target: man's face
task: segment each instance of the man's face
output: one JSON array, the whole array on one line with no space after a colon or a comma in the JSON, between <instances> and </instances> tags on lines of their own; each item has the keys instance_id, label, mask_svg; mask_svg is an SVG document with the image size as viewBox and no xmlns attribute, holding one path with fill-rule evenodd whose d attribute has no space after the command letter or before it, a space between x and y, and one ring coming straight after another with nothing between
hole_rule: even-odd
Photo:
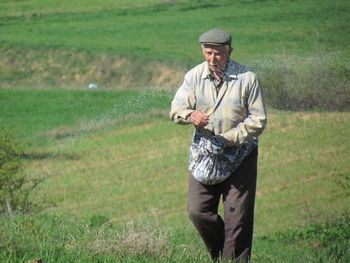
<instances>
[{"instance_id":1,"label":"man's face","mask_svg":"<svg viewBox=\"0 0 350 263\"><path fill-rule=\"evenodd\" d=\"M232 48L231 47L212 45L204 45L202 48L203 54L208 64L209 68L212 72L218 73L222 73L225 69L228 60L231 54L232 50Z\"/></svg>"}]
</instances>

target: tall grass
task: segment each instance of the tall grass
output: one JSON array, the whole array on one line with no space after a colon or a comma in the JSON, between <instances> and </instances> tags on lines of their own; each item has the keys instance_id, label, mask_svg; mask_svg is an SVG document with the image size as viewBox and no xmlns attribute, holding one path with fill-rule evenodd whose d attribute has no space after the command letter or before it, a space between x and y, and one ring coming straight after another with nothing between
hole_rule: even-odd
<instances>
[{"instance_id":1,"label":"tall grass","mask_svg":"<svg viewBox=\"0 0 350 263\"><path fill-rule=\"evenodd\" d=\"M185 243L188 238L196 233L192 230L186 231L187 238L179 239L182 234L182 229L166 229L153 222L136 224L131 221L123 226L116 226L109 221L99 225L95 224L93 218L78 222L73 222L66 218L43 214L35 217L21 216L10 219L0 216L2 234L0 238L0 262L26 262L32 259L41 259L45 262L148 262L210 262L205 259L206 254L203 246L197 247L192 244Z\"/></svg>"},{"instance_id":2,"label":"tall grass","mask_svg":"<svg viewBox=\"0 0 350 263\"><path fill-rule=\"evenodd\" d=\"M78 222L73 222L66 218L43 214L35 217L21 216L10 219L0 216L1 227L0 246L0 262L28 262L35 259L44 262L115 262L138 263L143 262L174 263L178 262L191 263L202 263L211 262L203 244L194 242L199 240L193 228L187 226L182 228L176 227L168 229L158 225L154 222L138 225L132 222L120 227L116 226L108 220L102 224L96 225L93 218ZM319 262L336 263L347 263L350 258L349 247L349 218L345 216L338 219L334 219L322 224L312 224L303 229L292 228L269 236L256 237L254 241L254 248L252 258L252 263L268 263L272 262L287 263L315 263Z\"/></svg>"},{"instance_id":3,"label":"tall grass","mask_svg":"<svg viewBox=\"0 0 350 263\"><path fill-rule=\"evenodd\" d=\"M334 218L323 223L313 223L302 229L288 228L282 232L278 232L272 235L263 237L261 239L262 241L270 244L274 244L278 247L282 246L293 247L294 252L292 258L290 258L291 262L322 262L347 263L350 259L350 253L349 249L350 241L350 229L349 225L350 223L348 215L344 215L338 218ZM262 256L265 253L261 253L261 259L257 262L283 262L273 256L269 258ZM261 251L258 247L256 251ZM262 250L263 252L263 247L261 245Z\"/></svg>"}]
</instances>

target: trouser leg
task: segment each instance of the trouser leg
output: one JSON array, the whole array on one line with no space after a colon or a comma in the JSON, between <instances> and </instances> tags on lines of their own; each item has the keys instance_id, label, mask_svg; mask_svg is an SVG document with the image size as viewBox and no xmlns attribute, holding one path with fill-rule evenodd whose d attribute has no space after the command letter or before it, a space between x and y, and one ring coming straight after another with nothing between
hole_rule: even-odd
<instances>
[{"instance_id":1,"label":"trouser leg","mask_svg":"<svg viewBox=\"0 0 350 263\"><path fill-rule=\"evenodd\" d=\"M256 190L257 164L257 148L248 156L240 166L227 180L222 183L224 207L225 235L225 238L222 257L225 259L231 259L235 262L248 262L250 258L252 246L254 211L255 194Z\"/></svg>"},{"instance_id":2,"label":"trouser leg","mask_svg":"<svg viewBox=\"0 0 350 263\"><path fill-rule=\"evenodd\" d=\"M224 240L224 223L222 219L218 214L218 209L221 193L219 185L209 186L201 184L194 179L191 174L189 177L189 195L188 208L189 216L204 242L211 256L214 261L221 256Z\"/></svg>"}]
</instances>

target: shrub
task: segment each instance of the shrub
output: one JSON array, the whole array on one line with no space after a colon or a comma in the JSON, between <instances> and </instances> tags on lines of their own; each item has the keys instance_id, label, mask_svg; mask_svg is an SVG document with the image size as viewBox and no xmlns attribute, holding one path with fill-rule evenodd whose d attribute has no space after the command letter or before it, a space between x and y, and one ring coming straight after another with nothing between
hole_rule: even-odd
<instances>
[{"instance_id":1,"label":"shrub","mask_svg":"<svg viewBox=\"0 0 350 263\"><path fill-rule=\"evenodd\" d=\"M350 80L350 69L340 64L330 64L325 65L321 63L319 64L295 67L290 67L287 65L274 68L264 69L261 73L261 77L267 104L274 108L282 110L326 110L345 111L350 110L350 88L348 84Z\"/></svg>"},{"instance_id":2,"label":"shrub","mask_svg":"<svg viewBox=\"0 0 350 263\"><path fill-rule=\"evenodd\" d=\"M17 191L21 188L24 183L24 178L20 174L22 167L20 160L21 151L19 145L15 142L13 134L8 133L3 127L0 122L0 212L3 212L7 210L11 215L13 210L13 209L17 209L19 205L23 200L20 201L17 196Z\"/></svg>"},{"instance_id":3,"label":"shrub","mask_svg":"<svg viewBox=\"0 0 350 263\"><path fill-rule=\"evenodd\" d=\"M6 130L0 122L0 213L7 213L10 215L14 215L15 213L28 211L31 207L31 203L29 200L29 195L33 190L44 178L39 178L30 179L23 171L23 166L21 160L23 153L22 147L17 143L14 137L14 134Z\"/></svg>"}]
</instances>

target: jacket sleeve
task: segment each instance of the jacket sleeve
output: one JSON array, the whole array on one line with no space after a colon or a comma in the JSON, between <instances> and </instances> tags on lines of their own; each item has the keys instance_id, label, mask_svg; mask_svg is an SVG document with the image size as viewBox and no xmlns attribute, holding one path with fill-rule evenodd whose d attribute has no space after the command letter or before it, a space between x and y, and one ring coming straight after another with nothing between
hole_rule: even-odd
<instances>
[{"instance_id":1,"label":"jacket sleeve","mask_svg":"<svg viewBox=\"0 0 350 263\"><path fill-rule=\"evenodd\" d=\"M195 111L196 104L195 91L194 87L193 78L190 70L185 76L184 81L180 87L177 91L172 101L171 106L170 117L173 122L180 124L191 124L189 117L193 111Z\"/></svg>"},{"instance_id":2,"label":"jacket sleeve","mask_svg":"<svg viewBox=\"0 0 350 263\"><path fill-rule=\"evenodd\" d=\"M247 84L248 86L248 93L246 99L247 117L235 127L220 135L226 140L226 145L240 145L248 143L253 141L257 139L259 135L263 132L267 124L267 119L265 107L264 105L262 92L259 80L256 77L252 72Z\"/></svg>"}]
</instances>

